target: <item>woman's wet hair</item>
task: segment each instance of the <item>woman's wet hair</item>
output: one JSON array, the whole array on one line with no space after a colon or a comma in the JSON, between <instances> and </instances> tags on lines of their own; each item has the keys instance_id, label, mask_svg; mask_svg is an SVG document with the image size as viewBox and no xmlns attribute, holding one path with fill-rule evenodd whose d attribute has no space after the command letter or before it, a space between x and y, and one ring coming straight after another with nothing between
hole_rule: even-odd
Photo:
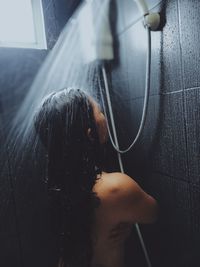
<instances>
[{"instance_id":1,"label":"woman's wet hair","mask_svg":"<svg viewBox=\"0 0 200 267\"><path fill-rule=\"evenodd\" d=\"M34 126L46 151L47 177L47 186L51 199L56 202L60 211L61 218L60 231L60 253L59 257L62 263L61 267L89 267L93 255L91 230L94 222L94 210L99 204L99 199L92 190L97 180L97 175L101 173L101 148L94 118L93 111L93 107L89 96L83 91L79 89L63 89L52 93L45 98L41 104L34 118ZM90 138L87 134L90 127Z\"/></svg>"}]
</instances>

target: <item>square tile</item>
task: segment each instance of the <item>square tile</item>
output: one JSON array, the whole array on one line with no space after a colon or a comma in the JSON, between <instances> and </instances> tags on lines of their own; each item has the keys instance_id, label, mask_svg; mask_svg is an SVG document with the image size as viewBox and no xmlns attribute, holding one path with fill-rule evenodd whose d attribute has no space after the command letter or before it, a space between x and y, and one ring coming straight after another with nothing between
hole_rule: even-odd
<instances>
[{"instance_id":1,"label":"square tile","mask_svg":"<svg viewBox=\"0 0 200 267\"><path fill-rule=\"evenodd\" d=\"M166 17L166 22L162 31L161 40L161 93L165 93L177 91L182 90L182 81L181 74L182 76L181 67L181 55L180 50L179 27L179 23L178 8L177 1L163 1L162 8L162 15Z\"/></svg>"},{"instance_id":2,"label":"square tile","mask_svg":"<svg viewBox=\"0 0 200 267\"><path fill-rule=\"evenodd\" d=\"M154 139L154 143L151 148L150 155L150 163L153 170L161 172L173 177L177 177L182 180L188 180L187 174L188 170L187 161L186 138L185 133L184 114L183 107L183 98L182 93L175 93L177 94L162 95L160 101L160 110L156 132ZM151 128L151 120L149 120L149 124ZM148 136L145 137L148 138Z\"/></svg>"},{"instance_id":3,"label":"square tile","mask_svg":"<svg viewBox=\"0 0 200 267\"><path fill-rule=\"evenodd\" d=\"M193 262L190 256L191 251L196 247L192 240L191 230L192 226L191 213L191 208L190 187L189 183L170 177L160 174L151 172L153 173L147 173L145 178L146 182L144 189L158 201L159 207L159 216L153 231L155 238L155 244L153 244L147 239L151 237L146 235L146 242L151 244L149 248L152 258L157 264L156 266L191 266ZM156 252L155 247L159 245L159 256ZM186 261L188 265L183 265ZM163 257L165 260L163 265Z\"/></svg>"},{"instance_id":4,"label":"square tile","mask_svg":"<svg viewBox=\"0 0 200 267\"><path fill-rule=\"evenodd\" d=\"M0 92L2 115L2 122L4 130L6 129L10 130L10 124L14 117L18 111L24 99L39 68L47 55L47 51L43 50L21 49L16 49L0 49L1 66L6 66L0 75L0 82L1 94ZM7 135L7 131L5 134Z\"/></svg>"},{"instance_id":5,"label":"square tile","mask_svg":"<svg viewBox=\"0 0 200 267\"><path fill-rule=\"evenodd\" d=\"M191 204L190 187L189 183L181 180L177 180L176 178L167 176L162 174L152 172L146 179L146 190L157 199L159 206L159 219L158 223L169 226L178 236L183 235L183 237L187 238L191 237Z\"/></svg>"},{"instance_id":6,"label":"square tile","mask_svg":"<svg viewBox=\"0 0 200 267\"><path fill-rule=\"evenodd\" d=\"M196 87L200 86L200 75L199 77L200 67L199 63L200 57L200 33L199 29L200 19L199 14L200 10L199 1L197 0L189 1L191 0L179 0L180 24L181 47L182 51L183 75L184 84L184 88L189 88Z\"/></svg>"},{"instance_id":7,"label":"square tile","mask_svg":"<svg viewBox=\"0 0 200 267\"><path fill-rule=\"evenodd\" d=\"M136 145L128 154L123 156L124 160L131 170L135 161L136 167L140 172L147 164L149 170L160 172L170 176L179 178L186 181L188 180L188 175L186 141L184 123L183 100L182 93L178 93L174 94L157 96L150 96L146 122L141 137ZM114 110L121 147L125 148L131 143L136 135L140 123L143 105L143 98L139 99L136 99L124 102L120 101L116 101L114 105Z\"/></svg>"},{"instance_id":8,"label":"square tile","mask_svg":"<svg viewBox=\"0 0 200 267\"><path fill-rule=\"evenodd\" d=\"M192 183L196 183L194 184L200 185L200 142L199 144L200 136L199 122L200 120L200 88L197 88L193 90L189 90L185 91L185 96L184 100L186 116L186 121L187 143L188 165L189 178L188 176L188 178L191 182Z\"/></svg>"},{"instance_id":9,"label":"square tile","mask_svg":"<svg viewBox=\"0 0 200 267\"><path fill-rule=\"evenodd\" d=\"M133 177L139 180L141 179L142 173L146 168L147 163L149 160L149 154L154 143L158 121L159 111L159 96L151 96L149 100L146 122L140 137L132 149L128 153L121 155L124 163L125 171L129 173ZM116 109L115 113L119 140L120 146L123 149L127 148L134 140L138 132L142 117L142 113L144 101L144 98L137 99L123 102L123 107L124 108L120 109L120 104L116 105Z\"/></svg>"},{"instance_id":10,"label":"square tile","mask_svg":"<svg viewBox=\"0 0 200 267\"><path fill-rule=\"evenodd\" d=\"M115 46L116 50L115 60L111 66L110 70L111 74L113 93L121 97L125 100L128 100L144 96L145 87L147 51L147 34L142 24L138 22L120 36ZM150 95L159 94L160 90L161 79L160 72L160 32L155 32L151 34L152 40L152 47L151 70L151 78Z\"/></svg>"}]
</instances>

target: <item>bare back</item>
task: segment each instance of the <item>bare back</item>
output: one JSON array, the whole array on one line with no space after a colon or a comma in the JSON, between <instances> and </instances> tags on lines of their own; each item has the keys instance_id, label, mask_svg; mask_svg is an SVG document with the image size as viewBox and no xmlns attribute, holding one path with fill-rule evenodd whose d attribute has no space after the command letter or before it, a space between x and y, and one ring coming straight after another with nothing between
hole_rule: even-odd
<instances>
[{"instance_id":1,"label":"bare back","mask_svg":"<svg viewBox=\"0 0 200 267\"><path fill-rule=\"evenodd\" d=\"M95 213L95 224L93 228L93 242L94 254L91 267L124 267L124 243L131 231L134 223L143 221L139 219L141 215L137 215L137 209L141 209L141 200L136 199L138 198L138 190L141 191L141 195L152 200L154 199L147 195L129 176L119 173L103 173L101 177L97 182L93 189L97 194L101 202ZM148 206L149 202L144 204ZM137 201L137 204L132 203ZM144 213L146 208L144 207ZM131 192L131 197L129 196ZM138 204L140 207L137 207Z\"/></svg>"}]
</instances>

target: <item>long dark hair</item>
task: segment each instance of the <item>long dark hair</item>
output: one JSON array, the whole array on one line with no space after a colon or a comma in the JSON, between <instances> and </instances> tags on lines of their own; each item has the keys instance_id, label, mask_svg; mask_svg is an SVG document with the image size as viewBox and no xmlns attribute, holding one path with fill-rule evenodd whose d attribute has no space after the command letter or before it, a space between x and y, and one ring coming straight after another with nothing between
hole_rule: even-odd
<instances>
[{"instance_id":1,"label":"long dark hair","mask_svg":"<svg viewBox=\"0 0 200 267\"><path fill-rule=\"evenodd\" d=\"M60 233L62 237L60 247L60 266L65 267L89 267L93 256L91 231L94 221L94 210L99 204L99 199L92 189L96 182L98 174L101 174L101 152L99 139L94 118L92 104L89 96L83 91L79 89L63 89L52 93L45 98L35 116L34 122L36 131L38 133L47 153L47 182L50 195L59 197L59 202L61 213L62 223ZM91 129L90 137L89 139L87 130Z\"/></svg>"}]
</instances>

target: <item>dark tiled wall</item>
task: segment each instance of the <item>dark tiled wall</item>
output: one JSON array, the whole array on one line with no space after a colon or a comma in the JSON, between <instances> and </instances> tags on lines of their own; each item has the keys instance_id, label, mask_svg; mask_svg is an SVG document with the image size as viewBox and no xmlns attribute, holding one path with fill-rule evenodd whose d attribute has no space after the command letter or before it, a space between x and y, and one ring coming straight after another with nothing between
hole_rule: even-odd
<instances>
[{"instance_id":1,"label":"dark tiled wall","mask_svg":"<svg viewBox=\"0 0 200 267\"><path fill-rule=\"evenodd\" d=\"M161 31L152 32L152 50L151 87L147 119L141 139L133 150L123 157L126 171L142 185L144 189L153 195L158 201L160 205L160 214L158 222L153 226L146 226L142 227L153 266L195 267L200 265L200 258L198 254L198 248L200 244L200 225L199 221L200 213L200 147L199 143L200 113L200 80L199 76L200 44L199 16L200 4L198 0L178 0L170 1L148 1L152 10L161 12L163 26ZM136 7L132 1L119 1L117 11L118 24L117 29L117 38L118 42L117 51L118 60L113 63L111 76L112 84L112 98L121 146L126 147L136 135L142 113L145 79L146 41L145 33ZM136 266L144 266L143 262Z\"/></svg>"},{"instance_id":2,"label":"dark tiled wall","mask_svg":"<svg viewBox=\"0 0 200 267\"><path fill-rule=\"evenodd\" d=\"M43 0L44 13L48 50L21 49L9 48L0 48L0 66L1 70L0 75L0 147L1 151L0 166L0 257L0 266L7 267L29 267L33 266L50 267L48 260L51 261L51 254L47 247L47 226L48 222L44 219L45 205L40 204L45 202L42 198L44 195L44 189L40 181L34 181L29 177L23 177L23 174L16 182L15 176L12 172L6 150L2 151L11 120L20 106L29 89L30 86L40 66L50 50L54 45L60 32L73 11L80 1L70 1L62 0L58 1L52 0Z\"/></svg>"}]
</instances>

